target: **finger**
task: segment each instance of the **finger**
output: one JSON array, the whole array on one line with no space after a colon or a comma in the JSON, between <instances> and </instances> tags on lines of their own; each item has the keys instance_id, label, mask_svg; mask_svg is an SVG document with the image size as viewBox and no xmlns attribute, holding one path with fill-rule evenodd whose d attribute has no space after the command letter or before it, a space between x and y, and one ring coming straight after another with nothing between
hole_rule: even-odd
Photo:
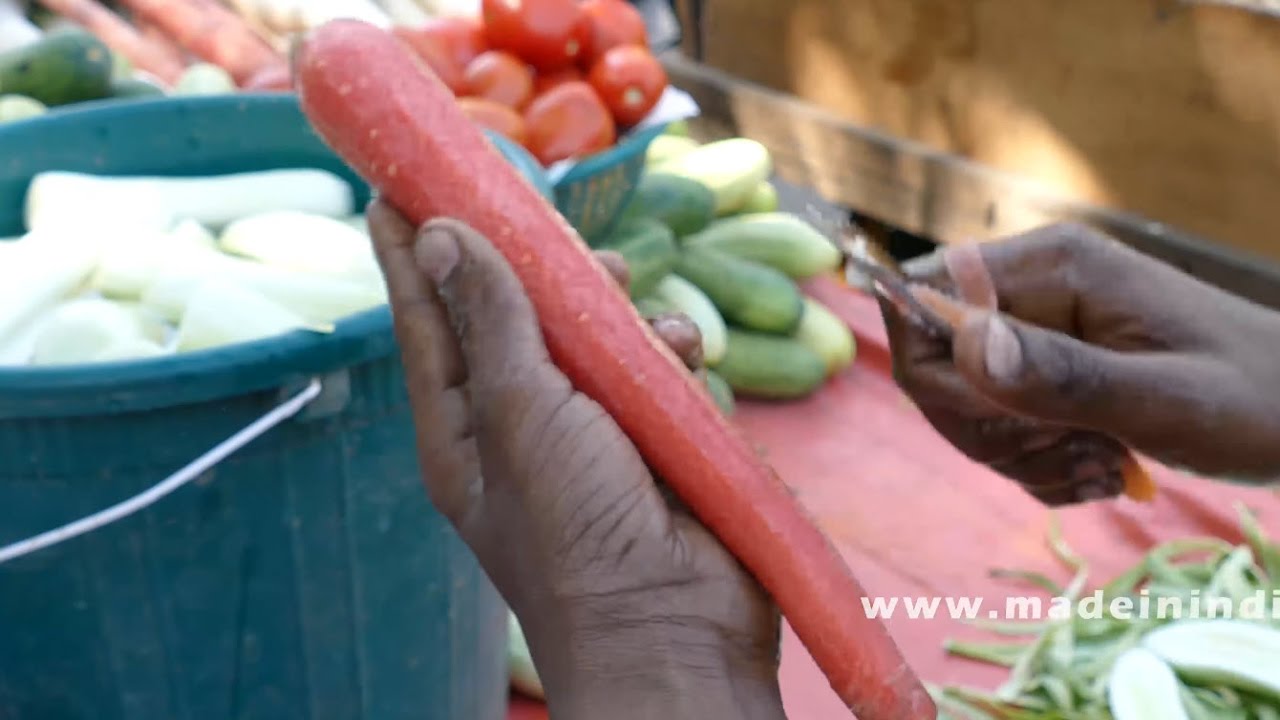
<instances>
[{"instance_id":1,"label":"finger","mask_svg":"<svg viewBox=\"0 0 1280 720\"><path fill-rule=\"evenodd\" d=\"M678 313L665 313L649 319L650 324L658 335L676 354L691 371L701 369L703 362L703 345L701 333L697 325L685 315Z\"/></svg>"},{"instance_id":2,"label":"finger","mask_svg":"<svg viewBox=\"0 0 1280 720\"><path fill-rule=\"evenodd\" d=\"M1124 481L1122 469L1128 451L1115 440L1089 432L1072 432L1051 446L992 466L995 470L1019 483L1031 494L1046 505L1055 506L1069 505L1117 497L1123 493Z\"/></svg>"},{"instance_id":3,"label":"finger","mask_svg":"<svg viewBox=\"0 0 1280 720\"><path fill-rule=\"evenodd\" d=\"M1177 418L1212 417L1211 396L1196 390L1219 373L1214 364L1192 356L1148 353L1121 353L1085 343L1068 335L1039 328L998 313L969 310L954 340L956 366L964 378L993 403L1012 412L1052 423L1089 428L1124 437L1167 430Z\"/></svg>"},{"instance_id":4,"label":"finger","mask_svg":"<svg viewBox=\"0 0 1280 720\"><path fill-rule=\"evenodd\" d=\"M474 450L469 441L469 412L465 395L459 387L465 377L457 343L437 294L414 262L413 249L415 234L412 227L395 211L379 200L369 206L367 214L370 232L376 253L386 279L397 339L401 348L407 389L414 408L419 441L420 461L432 501L443 515L456 523L466 511L478 477L474 467Z\"/></svg>"},{"instance_id":5,"label":"finger","mask_svg":"<svg viewBox=\"0 0 1280 720\"><path fill-rule=\"evenodd\" d=\"M625 257L616 251L606 250L599 250L594 253L596 258L606 269L622 289L629 291L631 279L628 265Z\"/></svg>"},{"instance_id":6,"label":"finger","mask_svg":"<svg viewBox=\"0 0 1280 720\"><path fill-rule=\"evenodd\" d=\"M917 405L945 407L952 411L966 411L970 414L990 411L993 407L970 387L954 368L951 356L951 344L924 332L906 320L891 301L877 297L889 338L895 380Z\"/></svg>"},{"instance_id":7,"label":"finger","mask_svg":"<svg viewBox=\"0 0 1280 720\"><path fill-rule=\"evenodd\" d=\"M953 282L960 299L975 307L992 310L998 309L998 299L994 282L984 260L980 247L975 244L964 244L948 247L943 256L948 275Z\"/></svg>"},{"instance_id":8,"label":"finger","mask_svg":"<svg viewBox=\"0 0 1280 720\"><path fill-rule=\"evenodd\" d=\"M553 367L533 308L515 272L488 240L459 221L442 219L428 223L418 237L415 252L417 264L433 281L443 299L448 322L457 338L467 375L474 416L481 423L498 419L510 410L503 396L528 381L530 372L540 372Z\"/></svg>"}]
</instances>

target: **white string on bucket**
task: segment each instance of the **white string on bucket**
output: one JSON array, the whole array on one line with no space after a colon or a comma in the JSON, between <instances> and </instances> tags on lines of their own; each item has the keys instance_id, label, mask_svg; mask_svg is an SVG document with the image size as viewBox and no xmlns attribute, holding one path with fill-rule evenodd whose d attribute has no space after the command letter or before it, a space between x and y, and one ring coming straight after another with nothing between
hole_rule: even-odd
<instances>
[{"instance_id":1,"label":"white string on bucket","mask_svg":"<svg viewBox=\"0 0 1280 720\"><path fill-rule=\"evenodd\" d=\"M198 477L235 452L280 423L294 416L319 396L322 386L319 379L312 379L305 389L222 442L158 484L135 496L89 516L41 534L0 548L0 564L46 548L103 527L144 509Z\"/></svg>"}]
</instances>

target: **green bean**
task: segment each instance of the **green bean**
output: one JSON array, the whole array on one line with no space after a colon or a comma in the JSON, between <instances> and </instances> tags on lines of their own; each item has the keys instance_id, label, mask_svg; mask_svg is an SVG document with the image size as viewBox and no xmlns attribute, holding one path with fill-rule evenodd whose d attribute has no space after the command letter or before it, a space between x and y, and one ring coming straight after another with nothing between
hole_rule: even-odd
<instances>
[{"instance_id":1,"label":"green bean","mask_svg":"<svg viewBox=\"0 0 1280 720\"><path fill-rule=\"evenodd\" d=\"M1112 720L1107 702L1111 669L1120 655L1137 644L1151 629L1180 620L1179 616L1166 617L1167 611L1197 600L1203 613L1216 601L1228 600L1233 607L1263 590L1271 607L1270 591L1280 589L1280 548L1265 535L1253 514L1240 507L1240 523L1247 545L1235 546L1218 538L1189 538L1170 541L1154 548L1139 562L1099 588L1104 605L1100 614L1085 616L1077 605L1088 584L1088 564L1064 541L1056 516L1051 517L1047 542L1056 558L1075 573L1065 587L1040 572L1001 569L992 572L993 577L1022 583L1072 601L1072 617L1016 622L975 621L969 624L1005 636L1026 638L1017 642L996 643L948 642L945 649L952 654L1008 668L1008 679L993 693L946 687L939 696L953 713L963 712L978 720ZM1199 686L1184 678L1181 690L1191 720L1280 720L1280 710L1273 702L1228 688ZM1116 598L1128 598L1143 617L1117 617L1111 605Z\"/></svg>"},{"instance_id":2,"label":"green bean","mask_svg":"<svg viewBox=\"0 0 1280 720\"><path fill-rule=\"evenodd\" d=\"M989 574L992 578L999 579L1016 580L1032 586L1038 587L1046 591L1051 597L1060 597L1064 595L1065 589L1042 573L1005 569L993 569Z\"/></svg>"}]
</instances>

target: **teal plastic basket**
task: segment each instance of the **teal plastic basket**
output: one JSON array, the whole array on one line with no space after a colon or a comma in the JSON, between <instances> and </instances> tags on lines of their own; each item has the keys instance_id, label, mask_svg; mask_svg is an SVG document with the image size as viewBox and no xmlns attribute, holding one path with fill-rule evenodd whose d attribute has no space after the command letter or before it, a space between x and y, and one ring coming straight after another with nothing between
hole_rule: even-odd
<instances>
[{"instance_id":1,"label":"teal plastic basket","mask_svg":"<svg viewBox=\"0 0 1280 720\"><path fill-rule=\"evenodd\" d=\"M321 394L306 408L150 508L88 534L0 565L0 719L18 720L500 720L506 713L505 607L469 551L432 507L421 482L412 421L388 309L381 308L344 320L331 335L300 333L206 352L82 368L0 369L0 547L99 511L147 489L318 380ZM369 191L311 132L293 96L265 95L148 100L71 109L0 128L0 238L20 232L24 191L34 173L55 169L111 174L203 175L292 167L326 168L348 179L363 202Z\"/></svg>"},{"instance_id":2,"label":"teal plastic basket","mask_svg":"<svg viewBox=\"0 0 1280 720\"><path fill-rule=\"evenodd\" d=\"M633 134L613 148L582 160L554 184L556 207L589 243L606 236L631 198L644 172L646 155L651 142L666 130L667 125L656 125Z\"/></svg>"}]
</instances>

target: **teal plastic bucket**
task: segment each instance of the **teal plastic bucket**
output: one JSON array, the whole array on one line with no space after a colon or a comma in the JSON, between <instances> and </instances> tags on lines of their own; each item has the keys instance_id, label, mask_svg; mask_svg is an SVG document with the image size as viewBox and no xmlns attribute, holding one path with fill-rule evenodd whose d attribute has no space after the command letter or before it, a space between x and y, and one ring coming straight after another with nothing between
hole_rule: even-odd
<instances>
[{"instance_id":1,"label":"teal plastic bucket","mask_svg":"<svg viewBox=\"0 0 1280 720\"><path fill-rule=\"evenodd\" d=\"M506 713L505 607L468 550L431 506L420 480L413 428L388 310L383 308L346 320L329 336L300 333L230 348L110 366L51 369L0 369L0 547L102 510L154 485L318 379L321 394L306 408L158 503L117 523L0 565L0 719L12 720L500 720ZM75 109L0 128L0 238L20 232L23 194L35 172L56 169L112 174L202 175L290 167L324 168L346 176L364 199L368 191L310 130L291 95L150 100Z\"/></svg>"}]
</instances>

